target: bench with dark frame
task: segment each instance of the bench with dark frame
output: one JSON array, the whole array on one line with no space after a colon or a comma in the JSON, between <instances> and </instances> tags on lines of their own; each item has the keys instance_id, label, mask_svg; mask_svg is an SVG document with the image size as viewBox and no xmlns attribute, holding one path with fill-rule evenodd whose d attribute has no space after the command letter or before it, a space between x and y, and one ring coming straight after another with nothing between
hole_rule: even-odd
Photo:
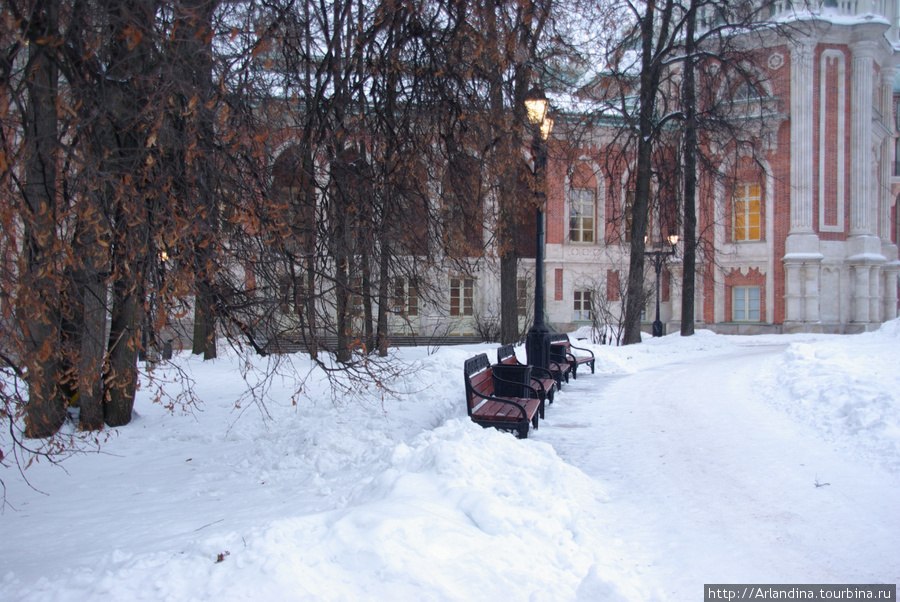
<instances>
[{"instance_id":1,"label":"bench with dark frame","mask_svg":"<svg viewBox=\"0 0 900 602\"><path fill-rule=\"evenodd\" d=\"M568 382L568 372L571 372L572 376L577 379L577 370L579 365L586 364L590 366L592 374L595 373L595 357L592 351L588 349L572 345L567 334L562 333L550 335L550 360L568 364L568 368L566 379ZM574 354L572 350L576 350L584 353Z\"/></svg>"},{"instance_id":2,"label":"bench with dark frame","mask_svg":"<svg viewBox=\"0 0 900 602\"><path fill-rule=\"evenodd\" d=\"M531 366L531 380L534 385L542 391L547 402L553 404L555 390L560 389L561 371L554 363L550 370L545 369L535 366ZM497 356L498 364L523 367L527 365L519 362L516 356L514 344L508 344L500 347L497 351ZM552 369L555 365L557 370L557 374L555 377Z\"/></svg>"},{"instance_id":3,"label":"bench with dark frame","mask_svg":"<svg viewBox=\"0 0 900 602\"><path fill-rule=\"evenodd\" d=\"M529 424L538 429L538 418L544 417L544 402L539 391L531 385L530 366L491 365L486 354L482 353L467 360L464 365L467 411L472 420L484 427L492 427L515 432L519 438L527 438Z\"/></svg>"}]
</instances>

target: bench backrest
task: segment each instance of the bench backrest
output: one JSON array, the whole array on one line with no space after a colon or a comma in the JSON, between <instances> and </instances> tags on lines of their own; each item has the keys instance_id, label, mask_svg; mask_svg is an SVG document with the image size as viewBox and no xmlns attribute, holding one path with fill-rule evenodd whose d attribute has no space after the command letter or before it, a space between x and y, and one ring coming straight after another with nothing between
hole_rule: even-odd
<instances>
[{"instance_id":1,"label":"bench backrest","mask_svg":"<svg viewBox=\"0 0 900 602\"><path fill-rule=\"evenodd\" d=\"M464 368L464 372L466 385L467 405L468 412L471 415L473 408L479 404L481 397L477 394L493 395L494 391L492 369L486 354L482 353L465 361Z\"/></svg>"},{"instance_id":2,"label":"bench backrest","mask_svg":"<svg viewBox=\"0 0 900 602\"><path fill-rule=\"evenodd\" d=\"M567 351L570 346L570 341L567 334L562 333L550 335L550 344L565 344Z\"/></svg>"},{"instance_id":3,"label":"bench backrest","mask_svg":"<svg viewBox=\"0 0 900 602\"><path fill-rule=\"evenodd\" d=\"M508 344L500 346L497 351L498 363L501 364L518 365L518 361L515 354L514 344Z\"/></svg>"}]
</instances>

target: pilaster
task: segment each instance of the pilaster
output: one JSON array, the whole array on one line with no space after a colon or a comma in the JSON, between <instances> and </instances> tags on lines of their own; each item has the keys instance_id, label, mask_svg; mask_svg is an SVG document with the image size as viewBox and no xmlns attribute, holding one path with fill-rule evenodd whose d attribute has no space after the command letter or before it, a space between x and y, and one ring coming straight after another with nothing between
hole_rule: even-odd
<instances>
[{"instance_id":1,"label":"pilaster","mask_svg":"<svg viewBox=\"0 0 900 602\"><path fill-rule=\"evenodd\" d=\"M786 254L783 260L785 271L785 323L817 323L821 320L820 303L820 292L821 266L824 255L811 249L807 252L794 252ZM801 237L807 241L815 237ZM797 242L798 236L793 241Z\"/></svg>"},{"instance_id":2,"label":"pilaster","mask_svg":"<svg viewBox=\"0 0 900 602\"><path fill-rule=\"evenodd\" d=\"M892 203L891 195L893 162L897 159L894 156L894 138L897 134L893 108L893 88L897 67L893 65L883 65L881 69L881 111L884 117L884 124L888 135L882 140L880 169L880 180L878 204L878 234L882 241L890 241L891 233L891 226L890 211Z\"/></svg>"},{"instance_id":3,"label":"pilaster","mask_svg":"<svg viewBox=\"0 0 900 602\"><path fill-rule=\"evenodd\" d=\"M865 264L851 265L851 270L853 274L854 295L853 296L853 322L865 324L869 322L870 308L869 302L870 272L870 266Z\"/></svg>"},{"instance_id":4,"label":"pilaster","mask_svg":"<svg viewBox=\"0 0 900 602\"><path fill-rule=\"evenodd\" d=\"M869 40L853 42L850 46L851 54L851 165L850 236L869 235L873 233L871 221L872 195L872 162L873 138L872 131L873 111L872 104L874 80L874 61L878 46L877 42Z\"/></svg>"},{"instance_id":5,"label":"pilaster","mask_svg":"<svg viewBox=\"0 0 900 602\"><path fill-rule=\"evenodd\" d=\"M813 93L815 40L805 39L795 44L791 50L791 202L791 234L799 233L804 234L813 232L813 178L814 102Z\"/></svg>"},{"instance_id":6,"label":"pilaster","mask_svg":"<svg viewBox=\"0 0 900 602\"><path fill-rule=\"evenodd\" d=\"M898 317L898 269L900 266L897 261L885 266L883 273L884 286L883 305L883 320L886 321L892 320Z\"/></svg>"}]
</instances>

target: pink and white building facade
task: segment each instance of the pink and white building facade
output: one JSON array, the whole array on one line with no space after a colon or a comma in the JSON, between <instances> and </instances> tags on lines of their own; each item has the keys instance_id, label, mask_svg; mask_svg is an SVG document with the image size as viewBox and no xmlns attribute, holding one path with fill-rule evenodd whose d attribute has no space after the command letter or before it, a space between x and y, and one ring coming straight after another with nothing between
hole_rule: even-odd
<instances>
[{"instance_id":1,"label":"pink and white building facade","mask_svg":"<svg viewBox=\"0 0 900 602\"><path fill-rule=\"evenodd\" d=\"M721 171L736 174L732 180L707 177L700 184L699 234L713 251L701 259L696 276L695 327L735 333L816 331L842 333L867 331L898 316L898 198L900 183L896 152L898 135L897 85L900 44L898 37L898 0L860 1L826 2L813 13L798 20L791 40L772 38L760 52L767 88L763 93L776 108L765 133L762 155L750 158L724 148L719 155ZM617 302L616 282L630 252L622 231L629 206L627 170L612 176L602 166L609 136L600 130L565 159L552 159L548 169L549 184L545 265L547 321L558 330L570 330L590 321L588 310ZM666 262L660 289L661 316L669 333L679 330L681 313L681 262L677 256ZM647 322L654 320L655 292L648 303ZM648 262L648 282L655 275ZM789 6L777 17L789 17ZM523 270L534 269L526 259Z\"/></svg>"}]
</instances>

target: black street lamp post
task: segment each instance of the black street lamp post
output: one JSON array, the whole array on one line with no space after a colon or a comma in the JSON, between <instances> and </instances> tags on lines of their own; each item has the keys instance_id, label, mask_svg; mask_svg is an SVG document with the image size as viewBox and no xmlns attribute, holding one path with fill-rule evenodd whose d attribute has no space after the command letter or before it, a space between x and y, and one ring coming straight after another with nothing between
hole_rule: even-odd
<instances>
[{"instance_id":1,"label":"black street lamp post","mask_svg":"<svg viewBox=\"0 0 900 602\"><path fill-rule=\"evenodd\" d=\"M553 126L553 120L547 116L549 103L542 90L534 89L526 96L525 102L528 120L532 127L532 151L534 159L536 222L535 283L534 322L526 337L527 364L545 369L549 368L550 338L550 331L544 320L544 275L543 258L544 236L544 213L543 208L545 201L547 150L546 142Z\"/></svg>"},{"instance_id":2,"label":"black street lamp post","mask_svg":"<svg viewBox=\"0 0 900 602\"><path fill-rule=\"evenodd\" d=\"M652 337L661 337L663 334L663 325L660 318L660 278L661 268L666 258L676 254L676 248L679 238L677 234L670 234L667 238L668 243L671 245L671 249L663 249L663 241L656 241L653 245L653 250L645 251L645 255L651 257L654 263L656 279L656 288L655 319L652 325Z\"/></svg>"}]
</instances>

